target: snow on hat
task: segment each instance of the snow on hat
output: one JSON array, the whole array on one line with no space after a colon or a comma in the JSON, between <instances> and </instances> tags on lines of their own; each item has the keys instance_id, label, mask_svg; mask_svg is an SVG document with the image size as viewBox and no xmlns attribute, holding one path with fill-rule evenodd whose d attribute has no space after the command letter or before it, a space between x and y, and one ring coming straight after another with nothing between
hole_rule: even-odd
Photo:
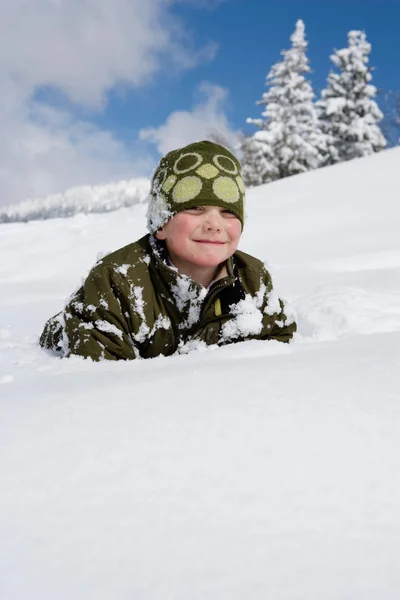
<instances>
[{"instance_id":1,"label":"snow on hat","mask_svg":"<svg viewBox=\"0 0 400 600\"><path fill-rule=\"evenodd\" d=\"M147 225L150 232L154 233L178 212L197 206L207 205L223 207L236 215L243 225L244 219L244 207L245 189L241 174L241 166L237 158L224 147L209 141L200 141L170 152L161 159L152 179L147 216Z\"/></svg>"}]
</instances>

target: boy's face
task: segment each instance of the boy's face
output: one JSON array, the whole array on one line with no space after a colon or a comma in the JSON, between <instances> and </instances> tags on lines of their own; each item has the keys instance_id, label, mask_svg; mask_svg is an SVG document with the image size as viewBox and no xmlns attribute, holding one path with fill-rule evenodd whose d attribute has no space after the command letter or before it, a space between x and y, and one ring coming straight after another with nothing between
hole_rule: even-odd
<instances>
[{"instance_id":1,"label":"boy's face","mask_svg":"<svg viewBox=\"0 0 400 600\"><path fill-rule=\"evenodd\" d=\"M183 263L190 264L197 267L216 267L230 257L236 251L241 233L241 223L237 217L222 207L212 206L200 206L179 212L165 224L163 228L156 233L156 237L161 240L165 240L167 248L173 263L179 270L179 265Z\"/></svg>"}]
</instances>

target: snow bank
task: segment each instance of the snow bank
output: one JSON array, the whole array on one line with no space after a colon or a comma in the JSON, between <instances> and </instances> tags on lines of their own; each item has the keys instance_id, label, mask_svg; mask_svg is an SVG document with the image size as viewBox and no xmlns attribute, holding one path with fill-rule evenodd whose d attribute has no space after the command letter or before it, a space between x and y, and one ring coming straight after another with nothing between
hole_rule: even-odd
<instances>
[{"instance_id":1,"label":"snow bank","mask_svg":"<svg viewBox=\"0 0 400 600\"><path fill-rule=\"evenodd\" d=\"M37 347L37 339L46 319L60 310L66 297L77 287L96 258L145 234L145 202L105 214L77 214L73 218L0 225L0 466L0 596L8 600L122 599L173 600L305 599L310 600L397 600L399 594L400 504L400 204L398 199L400 148L249 190L242 249L268 260L277 293L296 305L300 331L292 345L254 341L217 348L201 348L180 356L141 361L96 364L76 357L60 361Z\"/></svg>"},{"instance_id":2,"label":"snow bank","mask_svg":"<svg viewBox=\"0 0 400 600\"><path fill-rule=\"evenodd\" d=\"M39 220L70 217L78 213L98 213L114 211L122 207L128 207L144 201L149 191L149 180L142 177L130 180L95 186L84 186L72 188L63 193L51 195L43 199L29 199L1 210L0 215L0 223L23 222L34 220Z\"/></svg>"}]
</instances>

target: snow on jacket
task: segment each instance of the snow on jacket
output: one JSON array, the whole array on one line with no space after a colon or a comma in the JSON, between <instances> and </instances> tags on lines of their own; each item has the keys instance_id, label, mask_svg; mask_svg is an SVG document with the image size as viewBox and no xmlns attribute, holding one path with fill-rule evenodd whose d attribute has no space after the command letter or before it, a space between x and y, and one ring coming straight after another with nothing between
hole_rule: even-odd
<instances>
[{"instance_id":1,"label":"snow on jacket","mask_svg":"<svg viewBox=\"0 0 400 600\"><path fill-rule=\"evenodd\" d=\"M285 309L284 302L277 297L272 287L271 277L261 261L238 250L226 263L227 276L214 282L209 288L204 288L169 265L164 247L149 234L139 240L105 257L94 266L83 285L69 300L63 311L50 319L46 324L39 343L65 357L75 354L95 360L147 358L184 352L199 343L220 345L252 339L288 342L297 328L294 319Z\"/></svg>"}]
</instances>

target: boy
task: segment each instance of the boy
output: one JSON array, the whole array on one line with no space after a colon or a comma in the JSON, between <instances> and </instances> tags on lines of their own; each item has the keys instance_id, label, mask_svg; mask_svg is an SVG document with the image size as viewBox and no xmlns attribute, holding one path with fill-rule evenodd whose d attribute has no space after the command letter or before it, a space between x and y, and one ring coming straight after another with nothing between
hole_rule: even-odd
<instances>
[{"instance_id":1,"label":"boy","mask_svg":"<svg viewBox=\"0 0 400 600\"><path fill-rule=\"evenodd\" d=\"M100 260L91 271L82 287L72 296L63 311L47 321L39 343L65 357L75 354L95 360L147 358L187 351L199 344L219 345L251 339L289 341L296 329L294 318L284 313L284 303L273 293L270 275L259 260L236 250L243 226L244 187L239 162L226 148L208 141L202 141L171 152L162 158L153 178L149 197L148 226L150 234Z\"/></svg>"}]
</instances>

